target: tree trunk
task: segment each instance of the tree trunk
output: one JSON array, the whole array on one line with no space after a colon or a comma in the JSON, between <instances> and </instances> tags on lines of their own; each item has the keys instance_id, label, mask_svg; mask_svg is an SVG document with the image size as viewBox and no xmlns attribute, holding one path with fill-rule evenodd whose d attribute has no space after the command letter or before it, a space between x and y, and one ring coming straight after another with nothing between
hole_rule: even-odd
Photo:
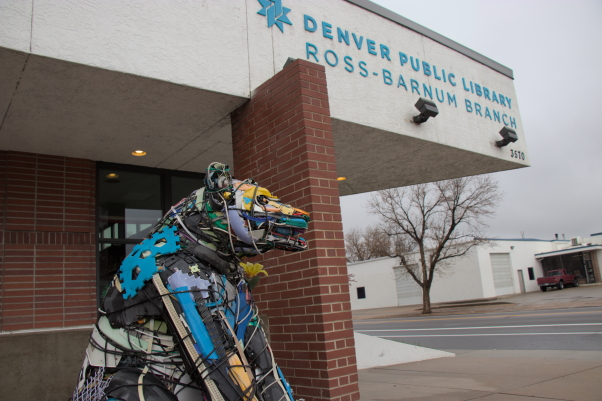
<instances>
[{"instance_id":1,"label":"tree trunk","mask_svg":"<svg viewBox=\"0 0 602 401\"><path fill-rule=\"evenodd\" d=\"M426 282L422 289L423 301L423 309L422 314L428 314L432 313L431 309L430 292L430 286L426 285Z\"/></svg>"}]
</instances>

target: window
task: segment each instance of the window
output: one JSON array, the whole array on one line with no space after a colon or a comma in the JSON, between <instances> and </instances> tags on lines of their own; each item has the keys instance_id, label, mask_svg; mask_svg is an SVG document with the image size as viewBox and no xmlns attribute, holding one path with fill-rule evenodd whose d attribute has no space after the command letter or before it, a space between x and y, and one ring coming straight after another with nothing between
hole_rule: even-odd
<instances>
[{"instance_id":1,"label":"window","mask_svg":"<svg viewBox=\"0 0 602 401\"><path fill-rule=\"evenodd\" d=\"M103 297L110 284L111 279L120 266L122 261L162 217L172 205L203 185L204 174L175 171L99 162L97 166L97 228L98 240L97 263L97 292L99 300Z\"/></svg>"},{"instance_id":2,"label":"window","mask_svg":"<svg viewBox=\"0 0 602 401\"><path fill-rule=\"evenodd\" d=\"M357 295L358 299L364 299L366 298L365 287L358 287L357 290Z\"/></svg>"},{"instance_id":3,"label":"window","mask_svg":"<svg viewBox=\"0 0 602 401\"><path fill-rule=\"evenodd\" d=\"M528 270L529 280L535 280L534 269L533 267L529 267Z\"/></svg>"}]
</instances>

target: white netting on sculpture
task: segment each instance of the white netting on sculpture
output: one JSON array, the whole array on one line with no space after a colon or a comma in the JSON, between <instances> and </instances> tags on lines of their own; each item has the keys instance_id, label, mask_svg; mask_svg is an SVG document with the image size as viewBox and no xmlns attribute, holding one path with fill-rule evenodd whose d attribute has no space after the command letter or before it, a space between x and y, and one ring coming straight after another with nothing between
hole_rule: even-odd
<instances>
[{"instance_id":1,"label":"white netting on sculpture","mask_svg":"<svg viewBox=\"0 0 602 401\"><path fill-rule=\"evenodd\" d=\"M75 390L73 394L72 401L102 401L105 395L104 390L109 384L111 377L105 380L104 379L104 367L98 367L95 373L86 380L81 388Z\"/></svg>"}]
</instances>

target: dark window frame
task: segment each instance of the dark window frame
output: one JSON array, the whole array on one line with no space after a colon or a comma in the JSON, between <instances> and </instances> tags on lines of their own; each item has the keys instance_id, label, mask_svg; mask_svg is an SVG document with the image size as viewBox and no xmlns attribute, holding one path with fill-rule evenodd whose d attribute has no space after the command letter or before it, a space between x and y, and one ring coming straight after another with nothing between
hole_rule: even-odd
<instances>
[{"instance_id":1,"label":"dark window frame","mask_svg":"<svg viewBox=\"0 0 602 401\"><path fill-rule=\"evenodd\" d=\"M357 295L358 299L366 299L366 294L365 287L358 287L356 288L357 292Z\"/></svg>"},{"instance_id":2,"label":"dark window frame","mask_svg":"<svg viewBox=\"0 0 602 401\"><path fill-rule=\"evenodd\" d=\"M99 211L100 183L102 178L100 176L100 170L105 169L112 169L130 172L146 173L151 174L158 174L160 178L161 204L162 215L164 215L173 204L171 180L172 177L197 178L202 182L206 173L199 173L184 171L156 168L98 161L96 164L96 181L95 204L95 234L96 288L97 306L101 303L99 286L100 280L100 253L99 249L101 244L136 244L140 243L140 239L99 239L100 219Z\"/></svg>"},{"instance_id":3,"label":"dark window frame","mask_svg":"<svg viewBox=\"0 0 602 401\"><path fill-rule=\"evenodd\" d=\"M535 280L535 276L534 269L533 267L528 267L528 270L529 280Z\"/></svg>"}]
</instances>

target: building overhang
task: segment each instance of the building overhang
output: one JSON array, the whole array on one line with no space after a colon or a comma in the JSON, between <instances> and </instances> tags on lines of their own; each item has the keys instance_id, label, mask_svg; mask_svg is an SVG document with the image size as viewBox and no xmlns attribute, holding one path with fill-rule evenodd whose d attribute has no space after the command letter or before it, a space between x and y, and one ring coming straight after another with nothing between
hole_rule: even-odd
<instances>
[{"instance_id":1,"label":"building overhang","mask_svg":"<svg viewBox=\"0 0 602 401\"><path fill-rule=\"evenodd\" d=\"M338 175L348 178L339 184L340 195L344 195L526 167L530 162L511 69L366 0L331 1L309 0L301 2L282 0L288 8L284 24L270 24L257 1L209 2L176 7L167 3L145 2L138 4L84 1L68 3L55 2L32 5L34 0L7 0L0 13L0 38L0 149L190 171L202 171L211 161L233 162L230 113L247 101L258 87L279 72L290 57L324 65L325 76L314 76L314 80L327 80L327 93L314 105L317 109L328 108L331 115L308 129L320 130L323 124L332 124ZM437 104L438 114L422 123L415 123L416 105L421 97ZM285 109L273 126L275 136L297 121ZM518 140L509 146L499 147L500 129L509 127L517 132ZM313 94L314 87L296 88L301 96ZM132 157L131 151L146 150L146 157Z\"/></svg>"},{"instance_id":2,"label":"building overhang","mask_svg":"<svg viewBox=\"0 0 602 401\"><path fill-rule=\"evenodd\" d=\"M602 250L602 245L588 245L584 246L571 247L567 249L549 252L540 253L535 255L536 258L541 259L548 257L551 257L571 254L596 250Z\"/></svg>"},{"instance_id":3,"label":"building overhang","mask_svg":"<svg viewBox=\"0 0 602 401\"><path fill-rule=\"evenodd\" d=\"M186 171L203 172L209 163L216 161L232 164L232 144L230 112L245 102L248 98L209 91L154 79L16 51L0 47L0 108L2 112L0 130L0 149L45 154L100 161ZM146 156L138 157L131 154L136 150L145 150Z\"/></svg>"}]
</instances>

